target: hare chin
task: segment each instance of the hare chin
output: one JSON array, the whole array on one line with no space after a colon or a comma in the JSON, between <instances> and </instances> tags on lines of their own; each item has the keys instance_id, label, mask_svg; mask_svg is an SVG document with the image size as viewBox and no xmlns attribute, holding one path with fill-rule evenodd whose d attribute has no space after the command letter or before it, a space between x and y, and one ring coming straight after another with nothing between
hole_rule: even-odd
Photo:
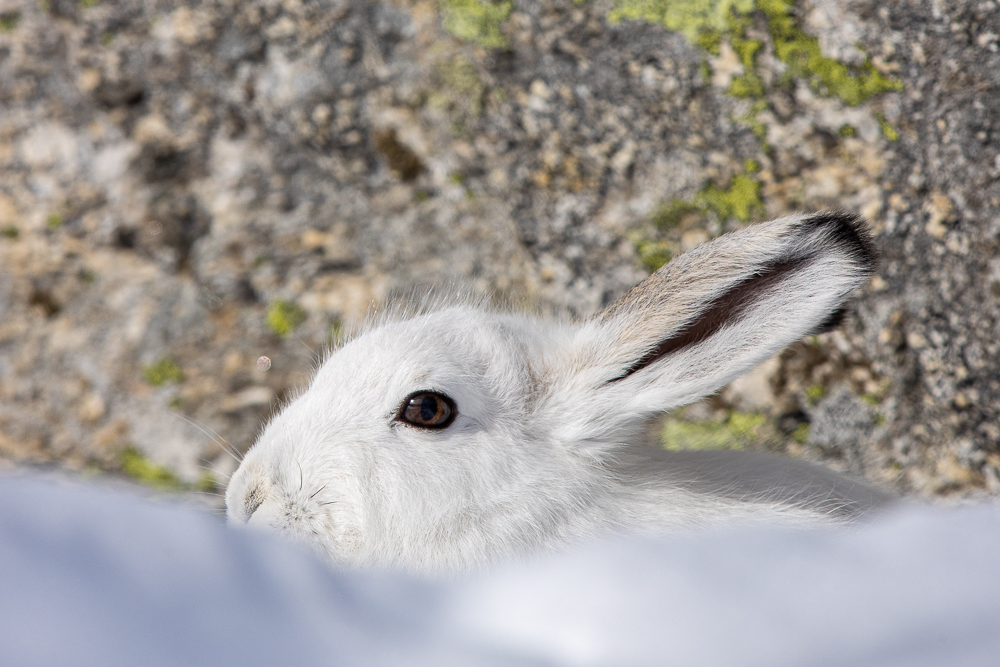
<instances>
[{"instance_id":1,"label":"hare chin","mask_svg":"<svg viewBox=\"0 0 1000 667\"><path fill-rule=\"evenodd\" d=\"M787 217L727 234L671 261L591 319L577 322L553 321L492 307L463 295L438 295L414 306L389 308L373 316L362 330L330 353L308 387L270 420L226 490L230 520L279 527L322 545L335 559L354 564L396 564L418 569L465 567L509 555L546 549L607 529L670 530L739 520L801 524L857 521L888 500L881 492L811 464L747 452L666 452L637 442L643 424L655 415L710 394L797 339L836 324L848 298L873 272L878 259L863 221L846 213Z\"/></svg>"}]
</instances>

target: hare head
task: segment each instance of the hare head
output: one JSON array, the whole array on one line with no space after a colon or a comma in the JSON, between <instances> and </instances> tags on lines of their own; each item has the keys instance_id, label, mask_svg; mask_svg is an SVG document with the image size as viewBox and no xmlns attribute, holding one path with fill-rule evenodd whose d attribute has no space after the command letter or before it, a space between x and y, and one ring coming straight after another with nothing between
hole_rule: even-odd
<instances>
[{"instance_id":1,"label":"hare head","mask_svg":"<svg viewBox=\"0 0 1000 667\"><path fill-rule=\"evenodd\" d=\"M753 516L764 504L703 497L667 469L663 480L630 478L617 463L651 415L694 401L714 391L802 336L819 331L836 318L846 298L872 273L877 259L867 232L858 217L838 213L784 218L727 234L673 260L592 319L578 323L544 321L524 315L494 312L475 305L454 305L372 325L328 356L307 389L271 420L234 475L225 494L230 522L273 527L313 545L339 563L350 565L395 565L424 570L465 567L513 553L548 547L608 527L684 525L728 513L733 516ZM769 504L773 515L798 516L799 507Z\"/></svg>"}]
</instances>

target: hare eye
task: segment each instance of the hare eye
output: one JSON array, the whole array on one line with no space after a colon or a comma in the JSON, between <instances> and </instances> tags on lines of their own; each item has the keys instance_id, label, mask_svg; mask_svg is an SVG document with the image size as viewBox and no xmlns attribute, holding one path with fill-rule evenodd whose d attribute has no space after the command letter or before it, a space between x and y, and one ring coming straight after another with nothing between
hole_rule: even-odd
<instances>
[{"instance_id":1,"label":"hare eye","mask_svg":"<svg viewBox=\"0 0 1000 667\"><path fill-rule=\"evenodd\" d=\"M453 421L457 413L455 405L452 399L442 394L431 392L418 392L411 395L404 400L397 419L411 425L425 428L442 429L450 425Z\"/></svg>"}]
</instances>

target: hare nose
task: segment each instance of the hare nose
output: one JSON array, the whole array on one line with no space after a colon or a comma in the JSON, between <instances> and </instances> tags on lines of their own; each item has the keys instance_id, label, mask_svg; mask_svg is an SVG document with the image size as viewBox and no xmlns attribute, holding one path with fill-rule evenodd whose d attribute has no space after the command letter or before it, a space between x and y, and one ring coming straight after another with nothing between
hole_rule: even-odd
<instances>
[{"instance_id":1,"label":"hare nose","mask_svg":"<svg viewBox=\"0 0 1000 667\"><path fill-rule=\"evenodd\" d=\"M247 490L244 501L244 514L248 523L254 514L266 499L268 494L266 489L261 485L254 485Z\"/></svg>"}]
</instances>

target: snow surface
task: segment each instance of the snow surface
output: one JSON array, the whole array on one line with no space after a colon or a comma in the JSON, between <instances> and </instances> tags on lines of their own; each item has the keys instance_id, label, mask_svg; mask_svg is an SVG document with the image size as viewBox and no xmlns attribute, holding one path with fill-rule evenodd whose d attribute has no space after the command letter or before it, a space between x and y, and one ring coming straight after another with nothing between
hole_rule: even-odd
<instances>
[{"instance_id":1,"label":"snow surface","mask_svg":"<svg viewBox=\"0 0 1000 667\"><path fill-rule=\"evenodd\" d=\"M24 477L0 480L0 663L19 666L332 665L482 666L491 665L665 665L737 667L825 666L994 666L1000 663L1000 507L985 504L950 511L907 506L857 531L743 528L658 538L610 537L558 553L465 576L428 580L393 572L335 572L308 551L268 534L228 528L220 518L186 506L152 502L119 491Z\"/></svg>"}]
</instances>

